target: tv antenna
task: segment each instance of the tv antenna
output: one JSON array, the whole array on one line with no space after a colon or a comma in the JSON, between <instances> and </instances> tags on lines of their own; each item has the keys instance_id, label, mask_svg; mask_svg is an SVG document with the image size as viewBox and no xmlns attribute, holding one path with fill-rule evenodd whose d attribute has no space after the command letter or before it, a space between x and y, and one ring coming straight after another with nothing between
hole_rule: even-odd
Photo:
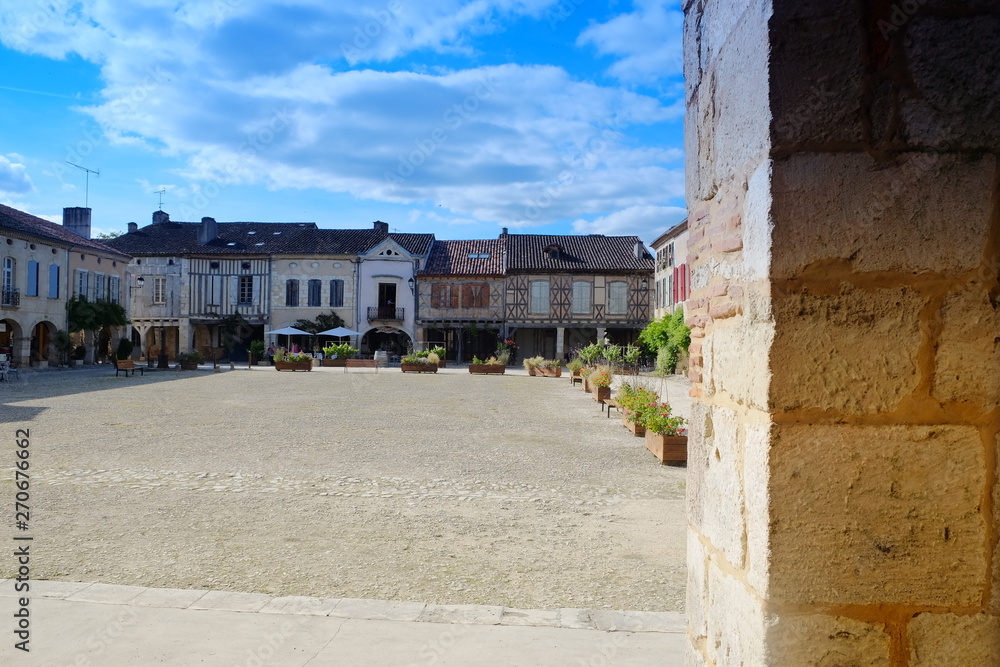
<instances>
[{"instance_id":1,"label":"tv antenna","mask_svg":"<svg viewBox=\"0 0 1000 667\"><path fill-rule=\"evenodd\" d=\"M65 161L70 165L82 170L86 172L85 207L89 207L89 173L95 173L99 178L100 174L100 170L93 170L76 164L68 161Z\"/></svg>"},{"instance_id":2,"label":"tv antenna","mask_svg":"<svg viewBox=\"0 0 1000 667\"><path fill-rule=\"evenodd\" d=\"M159 195L159 210L162 211L162 198L163 194L167 191L166 190L165 188L154 192Z\"/></svg>"}]
</instances>

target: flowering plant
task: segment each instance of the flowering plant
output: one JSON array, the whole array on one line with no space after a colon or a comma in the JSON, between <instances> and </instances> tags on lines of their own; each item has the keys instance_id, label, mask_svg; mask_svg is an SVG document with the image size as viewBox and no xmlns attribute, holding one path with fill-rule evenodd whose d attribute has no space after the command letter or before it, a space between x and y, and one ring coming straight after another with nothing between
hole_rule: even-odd
<instances>
[{"instance_id":1,"label":"flowering plant","mask_svg":"<svg viewBox=\"0 0 1000 667\"><path fill-rule=\"evenodd\" d=\"M642 420L647 430L666 436L686 436L686 422L683 418L671 415L671 409L668 403L652 402L643 407L640 411Z\"/></svg>"},{"instance_id":2,"label":"flowering plant","mask_svg":"<svg viewBox=\"0 0 1000 667\"><path fill-rule=\"evenodd\" d=\"M612 374L607 370L600 370L590 375L591 376L587 379L597 387L610 387L612 379Z\"/></svg>"},{"instance_id":3,"label":"flowering plant","mask_svg":"<svg viewBox=\"0 0 1000 667\"><path fill-rule=\"evenodd\" d=\"M616 398L616 402L628 411L628 419L633 422L638 423L641 416L640 408L656 403L659 399L658 395L654 392L641 386L633 387L630 385L624 385L619 390Z\"/></svg>"}]
</instances>

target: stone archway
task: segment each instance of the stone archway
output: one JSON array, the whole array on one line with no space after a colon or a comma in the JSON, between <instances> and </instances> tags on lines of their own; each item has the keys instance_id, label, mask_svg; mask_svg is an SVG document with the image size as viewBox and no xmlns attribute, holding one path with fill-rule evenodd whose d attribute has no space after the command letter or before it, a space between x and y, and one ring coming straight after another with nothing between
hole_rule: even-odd
<instances>
[{"instance_id":1,"label":"stone archway","mask_svg":"<svg viewBox=\"0 0 1000 667\"><path fill-rule=\"evenodd\" d=\"M390 356L394 355L401 356L407 354L408 350L412 348L412 336L405 331L394 327L376 327L364 332L361 338L361 351L366 354L372 354L377 351L386 351Z\"/></svg>"},{"instance_id":2,"label":"stone archway","mask_svg":"<svg viewBox=\"0 0 1000 667\"><path fill-rule=\"evenodd\" d=\"M29 360L32 366L41 367L47 367L51 359L56 364L58 357L53 345L53 338L58 328L52 322L46 321L41 321L31 329Z\"/></svg>"},{"instance_id":3,"label":"stone archway","mask_svg":"<svg viewBox=\"0 0 1000 667\"><path fill-rule=\"evenodd\" d=\"M6 318L0 320L0 350L0 354L6 354L9 360L16 362L23 362L23 351L19 349L23 344L24 338L21 327L18 322L12 319Z\"/></svg>"}]
</instances>

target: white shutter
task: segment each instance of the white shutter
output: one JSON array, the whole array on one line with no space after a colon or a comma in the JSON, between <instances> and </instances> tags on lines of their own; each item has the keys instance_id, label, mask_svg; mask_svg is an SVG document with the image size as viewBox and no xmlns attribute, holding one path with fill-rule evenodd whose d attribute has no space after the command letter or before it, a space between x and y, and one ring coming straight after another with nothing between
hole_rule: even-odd
<instances>
[{"instance_id":1,"label":"white shutter","mask_svg":"<svg viewBox=\"0 0 1000 667\"><path fill-rule=\"evenodd\" d=\"M255 306L260 304L261 285L261 280L260 276L253 276L252 281L252 302Z\"/></svg>"},{"instance_id":2,"label":"white shutter","mask_svg":"<svg viewBox=\"0 0 1000 667\"><path fill-rule=\"evenodd\" d=\"M239 296L238 292L239 286L239 278L236 276L231 276L230 278L229 299L230 305L234 307L239 303Z\"/></svg>"}]
</instances>

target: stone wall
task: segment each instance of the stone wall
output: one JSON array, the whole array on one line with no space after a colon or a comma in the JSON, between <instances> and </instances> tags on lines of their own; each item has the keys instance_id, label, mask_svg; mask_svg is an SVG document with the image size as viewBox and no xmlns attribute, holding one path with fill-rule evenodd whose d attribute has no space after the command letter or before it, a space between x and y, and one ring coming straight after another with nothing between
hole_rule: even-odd
<instances>
[{"instance_id":1,"label":"stone wall","mask_svg":"<svg viewBox=\"0 0 1000 667\"><path fill-rule=\"evenodd\" d=\"M689 450L689 664L1000 665L1000 484L1000 173L1000 12L994 3L780 0L688 0L685 4L689 241L693 293L687 309L692 335L690 376L695 400Z\"/></svg>"}]
</instances>

